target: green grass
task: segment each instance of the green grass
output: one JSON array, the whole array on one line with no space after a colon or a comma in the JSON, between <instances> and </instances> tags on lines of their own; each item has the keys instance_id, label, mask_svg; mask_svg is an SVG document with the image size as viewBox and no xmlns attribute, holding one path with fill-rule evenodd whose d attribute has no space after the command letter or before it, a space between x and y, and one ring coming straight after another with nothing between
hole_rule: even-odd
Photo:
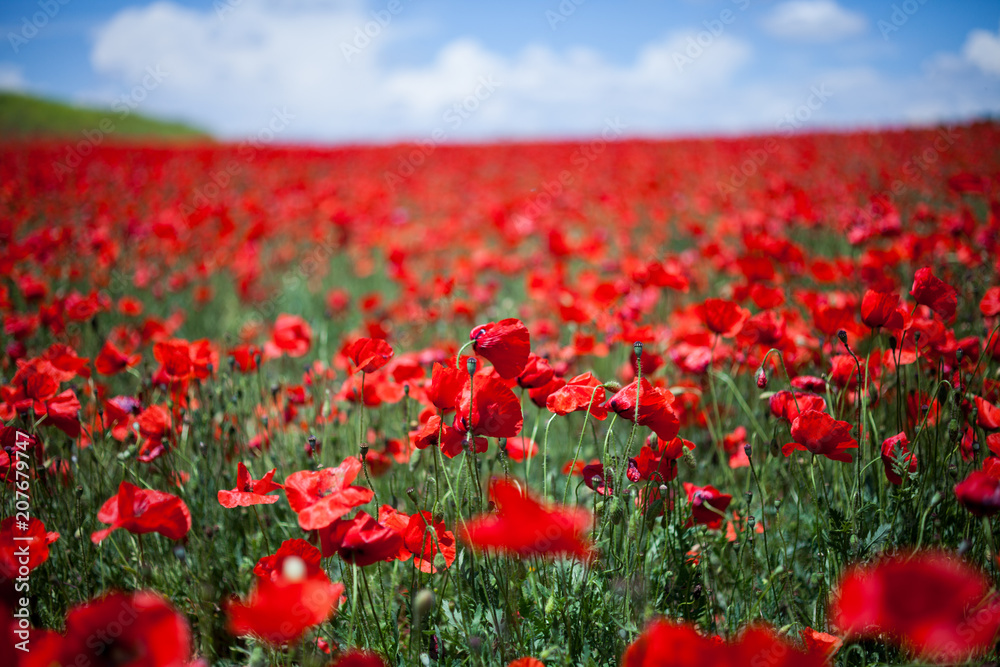
<instances>
[{"instance_id":1,"label":"green grass","mask_svg":"<svg viewBox=\"0 0 1000 667\"><path fill-rule=\"evenodd\" d=\"M211 137L207 133L184 123L159 120L141 114L123 105L112 109L84 108L13 92L0 92L0 136L4 139L15 139L76 136L85 131L103 130L105 134L112 134L117 137L181 140L188 139L205 139Z\"/></svg>"}]
</instances>

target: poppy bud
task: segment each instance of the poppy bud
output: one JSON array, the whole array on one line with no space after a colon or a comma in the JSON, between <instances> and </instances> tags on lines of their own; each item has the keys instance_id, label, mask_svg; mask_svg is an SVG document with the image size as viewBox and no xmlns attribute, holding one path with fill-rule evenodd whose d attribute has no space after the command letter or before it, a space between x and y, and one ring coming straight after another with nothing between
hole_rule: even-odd
<instances>
[{"instance_id":1,"label":"poppy bud","mask_svg":"<svg viewBox=\"0 0 1000 667\"><path fill-rule=\"evenodd\" d=\"M755 377L757 386L760 389L765 389L768 383L768 379L763 367L763 366L758 369Z\"/></svg>"},{"instance_id":2,"label":"poppy bud","mask_svg":"<svg viewBox=\"0 0 1000 667\"><path fill-rule=\"evenodd\" d=\"M959 422L955 419L950 419L948 426L948 434L949 440L953 441L957 440L959 433Z\"/></svg>"},{"instance_id":3,"label":"poppy bud","mask_svg":"<svg viewBox=\"0 0 1000 667\"><path fill-rule=\"evenodd\" d=\"M416 506L417 502L417 498L416 491L414 487L409 487L406 491L408 497Z\"/></svg>"},{"instance_id":4,"label":"poppy bud","mask_svg":"<svg viewBox=\"0 0 1000 667\"><path fill-rule=\"evenodd\" d=\"M666 497L669 491L669 489L666 484L661 484L658 488L659 494L660 492L661 497Z\"/></svg>"},{"instance_id":5,"label":"poppy bud","mask_svg":"<svg viewBox=\"0 0 1000 667\"><path fill-rule=\"evenodd\" d=\"M915 342L919 342L919 340L921 336L921 332L919 331L915 331L914 334L914 338Z\"/></svg>"},{"instance_id":6,"label":"poppy bud","mask_svg":"<svg viewBox=\"0 0 1000 667\"><path fill-rule=\"evenodd\" d=\"M475 374L477 367L477 361L476 357L469 356L467 360L467 371L470 376Z\"/></svg>"},{"instance_id":7,"label":"poppy bud","mask_svg":"<svg viewBox=\"0 0 1000 667\"><path fill-rule=\"evenodd\" d=\"M619 382L611 380L606 382L602 385L604 389L616 392L616 393L621 390L622 386Z\"/></svg>"},{"instance_id":8,"label":"poppy bud","mask_svg":"<svg viewBox=\"0 0 1000 667\"><path fill-rule=\"evenodd\" d=\"M625 510L624 505L620 498L614 497L611 502L610 512L609 514L611 522L615 525L620 524L625 515Z\"/></svg>"},{"instance_id":9,"label":"poppy bud","mask_svg":"<svg viewBox=\"0 0 1000 667\"><path fill-rule=\"evenodd\" d=\"M697 462L691 449L685 449L685 450L682 456L684 462L690 469L694 470L697 466Z\"/></svg>"},{"instance_id":10,"label":"poppy bud","mask_svg":"<svg viewBox=\"0 0 1000 667\"><path fill-rule=\"evenodd\" d=\"M962 360L964 355L963 351L960 347L956 352L956 361L960 364Z\"/></svg>"},{"instance_id":11,"label":"poppy bud","mask_svg":"<svg viewBox=\"0 0 1000 667\"><path fill-rule=\"evenodd\" d=\"M637 358L641 358L643 350L643 344L639 341L635 341L633 344L633 352Z\"/></svg>"},{"instance_id":12,"label":"poppy bud","mask_svg":"<svg viewBox=\"0 0 1000 667\"><path fill-rule=\"evenodd\" d=\"M435 596L432 590L424 588L416 592L413 598L413 606L414 624L419 630L423 619L433 611L435 606Z\"/></svg>"},{"instance_id":13,"label":"poppy bud","mask_svg":"<svg viewBox=\"0 0 1000 667\"><path fill-rule=\"evenodd\" d=\"M752 458L752 446L748 441L744 446L744 452L748 459Z\"/></svg>"},{"instance_id":14,"label":"poppy bud","mask_svg":"<svg viewBox=\"0 0 1000 667\"><path fill-rule=\"evenodd\" d=\"M407 384L404 384L404 388L403 388L405 397L408 397L410 393L410 386L407 382Z\"/></svg>"}]
</instances>

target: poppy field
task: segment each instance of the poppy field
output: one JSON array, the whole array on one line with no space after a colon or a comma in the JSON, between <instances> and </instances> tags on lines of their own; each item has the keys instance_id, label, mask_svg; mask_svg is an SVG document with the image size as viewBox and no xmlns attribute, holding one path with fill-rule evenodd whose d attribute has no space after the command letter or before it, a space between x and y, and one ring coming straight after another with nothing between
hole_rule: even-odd
<instances>
[{"instance_id":1,"label":"poppy field","mask_svg":"<svg viewBox=\"0 0 1000 667\"><path fill-rule=\"evenodd\" d=\"M23 666L351 665L796 666L996 663L1000 612L1000 525L1000 124L983 122L917 129L729 138L319 148L207 143L74 145L40 140L0 144L0 441L0 664Z\"/></svg>"}]
</instances>

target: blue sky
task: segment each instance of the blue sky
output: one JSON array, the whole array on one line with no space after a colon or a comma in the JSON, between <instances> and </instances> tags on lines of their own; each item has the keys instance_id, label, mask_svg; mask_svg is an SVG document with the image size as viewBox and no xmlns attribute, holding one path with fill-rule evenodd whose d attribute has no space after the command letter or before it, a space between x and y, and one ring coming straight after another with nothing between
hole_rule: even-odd
<instances>
[{"instance_id":1,"label":"blue sky","mask_svg":"<svg viewBox=\"0 0 1000 667\"><path fill-rule=\"evenodd\" d=\"M594 135L613 122L631 136L671 136L918 124L1000 115L1000 2L800 0L695 0L663 2L580 0L477 2L450 0L196 0L5 0L0 7L0 86L70 101L185 120L232 140L275 131L281 141L375 142L401 140L434 141L579 137Z\"/></svg>"}]
</instances>

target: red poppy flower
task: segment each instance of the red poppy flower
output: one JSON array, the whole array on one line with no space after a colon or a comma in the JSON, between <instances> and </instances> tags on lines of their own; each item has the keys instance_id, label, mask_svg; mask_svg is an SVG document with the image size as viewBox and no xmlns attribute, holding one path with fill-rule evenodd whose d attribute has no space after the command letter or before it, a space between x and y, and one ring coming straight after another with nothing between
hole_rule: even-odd
<instances>
[{"instance_id":1,"label":"red poppy flower","mask_svg":"<svg viewBox=\"0 0 1000 667\"><path fill-rule=\"evenodd\" d=\"M524 558L536 555L545 556L568 555L580 558L588 558L591 554L591 544L585 535L591 523L591 515L585 510L573 507L547 506L523 492L513 482L497 481L492 484L490 492L498 508L496 513L480 515L468 522L460 532L460 539L477 549L502 551Z\"/></svg>"},{"instance_id":2,"label":"red poppy flower","mask_svg":"<svg viewBox=\"0 0 1000 667\"><path fill-rule=\"evenodd\" d=\"M457 408L463 387L468 379L467 371L444 366L436 362L432 366L432 378L425 391L427 397L438 410L445 412L453 410Z\"/></svg>"},{"instance_id":3,"label":"red poppy flower","mask_svg":"<svg viewBox=\"0 0 1000 667\"><path fill-rule=\"evenodd\" d=\"M928 306L944 320L949 321L954 318L957 305L957 292L954 287L934 276L931 268L925 267L916 271L912 288L910 293L918 304Z\"/></svg>"},{"instance_id":4,"label":"red poppy flower","mask_svg":"<svg viewBox=\"0 0 1000 667\"><path fill-rule=\"evenodd\" d=\"M315 530L324 528L348 513L354 508L370 501L374 495L371 489L350 485L361 471L363 464L355 457L347 457L337 468L328 468L317 471L300 471L289 475L284 484L284 489L290 505L297 514L300 527L304 530Z\"/></svg>"},{"instance_id":5,"label":"red poppy flower","mask_svg":"<svg viewBox=\"0 0 1000 667\"><path fill-rule=\"evenodd\" d=\"M796 392L793 397L792 391L782 390L772 395L769 400L769 407L772 414L779 419L783 419L791 423L799 416L800 410L803 412L811 410L826 411L826 402L824 398L816 394Z\"/></svg>"},{"instance_id":6,"label":"red poppy flower","mask_svg":"<svg viewBox=\"0 0 1000 667\"><path fill-rule=\"evenodd\" d=\"M534 389L542 387L551 382L554 377L554 370L546 359L533 353L530 353L524 369L517 378L518 384L523 388L530 389Z\"/></svg>"},{"instance_id":7,"label":"red poppy flower","mask_svg":"<svg viewBox=\"0 0 1000 667\"><path fill-rule=\"evenodd\" d=\"M995 286L988 289L981 300L979 305L980 310L984 317L993 317L1000 313L1000 287Z\"/></svg>"},{"instance_id":8,"label":"red poppy flower","mask_svg":"<svg viewBox=\"0 0 1000 667\"><path fill-rule=\"evenodd\" d=\"M699 313L709 330L725 338L731 338L739 334L750 315L749 311L743 308L734 302L716 298L709 298L699 308Z\"/></svg>"},{"instance_id":9,"label":"red poppy flower","mask_svg":"<svg viewBox=\"0 0 1000 667\"><path fill-rule=\"evenodd\" d=\"M962 481L956 485L954 489L959 503L974 515L979 517L995 515L1000 509L1000 459L990 457L985 461L981 470L973 471Z\"/></svg>"},{"instance_id":10,"label":"red poppy flower","mask_svg":"<svg viewBox=\"0 0 1000 667\"><path fill-rule=\"evenodd\" d=\"M660 484L670 481L676 478L678 470L677 465L677 457L672 457L662 454L657 454L649 445L643 445L640 450L639 456L629 459L626 473L629 480L635 482L642 480L652 480Z\"/></svg>"},{"instance_id":11,"label":"red poppy flower","mask_svg":"<svg viewBox=\"0 0 1000 667\"><path fill-rule=\"evenodd\" d=\"M838 627L853 636L888 635L924 659L946 662L959 662L990 647L1000 626L1000 598L991 592L991 583L985 575L958 559L936 552L922 552L894 556L873 564L855 566L846 572L832 595L831 620Z\"/></svg>"},{"instance_id":12,"label":"red poppy flower","mask_svg":"<svg viewBox=\"0 0 1000 667\"><path fill-rule=\"evenodd\" d=\"M73 389L66 389L55 396L45 401L44 410L39 410L37 404L35 410L36 416L46 415L45 423L56 427L72 438L79 436L81 428L79 418L79 413L81 405Z\"/></svg>"},{"instance_id":13,"label":"red poppy flower","mask_svg":"<svg viewBox=\"0 0 1000 667\"><path fill-rule=\"evenodd\" d=\"M520 401L509 386L489 368L474 373L474 385L468 381L463 389L456 419L455 427L464 432L471 430L476 436L512 438L520 433L523 423L523 418ZM471 425L468 423L471 415Z\"/></svg>"},{"instance_id":14,"label":"red poppy flower","mask_svg":"<svg viewBox=\"0 0 1000 667\"><path fill-rule=\"evenodd\" d=\"M507 667L545 667L544 663L536 658L528 656L530 657L523 657L510 662Z\"/></svg>"},{"instance_id":15,"label":"red poppy flower","mask_svg":"<svg viewBox=\"0 0 1000 667\"><path fill-rule=\"evenodd\" d=\"M227 609L230 632L236 635L251 635L275 646L293 643L308 629L324 622L336 611L344 596L344 587L342 583L331 583L323 571L314 576L307 576L308 568L298 556L289 556L282 561L281 575L273 578L259 578L254 589L244 602L232 602Z\"/></svg>"},{"instance_id":16,"label":"red poppy flower","mask_svg":"<svg viewBox=\"0 0 1000 667\"><path fill-rule=\"evenodd\" d=\"M267 358L276 358L285 354L290 357L296 358L306 355L310 349L312 333L309 324L302 318L296 315L282 314L277 317L273 328L271 340L265 344L264 353Z\"/></svg>"},{"instance_id":17,"label":"red poppy flower","mask_svg":"<svg viewBox=\"0 0 1000 667\"><path fill-rule=\"evenodd\" d=\"M833 460L850 463L854 460L847 450L857 449L858 443L850 436L851 426L848 422L835 420L826 413L818 410L805 410L792 422L791 435L795 442L786 444L783 448L783 454L788 457L792 451L801 450L808 451L816 455L822 455Z\"/></svg>"},{"instance_id":18,"label":"red poppy flower","mask_svg":"<svg viewBox=\"0 0 1000 667\"><path fill-rule=\"evenodd\" d=\"M192 376L191 352L189 342L181 340L164 340L155 343L153 349L154 357L161 365L159 371L163 376L173 382L180 381L187 379Z\"/></svg>"},{"instance_id":19,"label":"red poppy flower","mask_svg":"<svg viewBox=\"0 0 1000 667\"><path fill-rule=\"evenodd\" d=\"M382 525L367 513L359 511L351 520L340 519L319 530L322 555L327 557L337 554L346 562L364 567L380 561L393 560L398 556L400 548L404 543L403 538L390 527Z\"/></svg>"},{"instance_id":20,"label":"red poppy flower","mask_svg":"<svg viewBox=\"0 0 1000 667\"><path fill-rule=\"evenodd\" d=\"M538 452L538 445L529 437L523 435L507 439L506 453L513 461L518 462L534 457Z\"/></svg>"},{"instance_id":21,"label":"red poppy flower","mask_svg":"<svg viewBox=\"0 0 1000 667\"><path fill-rule=\"evenodd\" d=\"M78 376L85 378L90 378L89 359L78 356L73 348L65 344L53 343L43 355L61 375L58 379L62 382L67 382Z\"/></svg>"},{"instance_id":22,"label":"red poppy flower","mask_svg":"<svg viewBox=\"0 0 1000 667\"><path fill-rule=\"evenodd\" d=\"M387 663L376 653L370 651L358 649L351 649L341 654L330 667L387 667Z\"/></svg>"},{"instance_id":23,"label":"red poppy flower","mask_svg":"<svg viewBox=\"0 0 1000 667\"><path fill-rule=\"evenodd\" d=\"M155 532L174 540L181 540L191 530L191 517L188 507L181 498L168 493L150 489L141 489L124 480L119 487L118 493L103 504L98 513L98 519L104 523L111 524L111 527L94 532L91 536L93 543L98 544L114 531L121 528L136 534Z\"/></svg>"},{"instance_id":24,"label":"red poppy flower","mask_svg":"<svg viewBox=\"0 0 1000 667\"><path fill-rule=\"evenodd\" d=\"M260 558L254 569L254 573L258 578L276 580L283 576L283 566L286 559L292 557L300 558L305 567L305 578L327 578L320 564L321 558L321 551L304 539L290 539L282 542L276 553Z\"/></svg>"},{"instance_id":25,"label":"red poppy flower","mask_svg":"<svg viewBox=\"0 0 1000 667\"><path fill-rule=\"evenodd\" d=\"M831 658L838 652L843 645L843 640L837 636L807 627L800 631L800 636L808 652L821 654Z\"/></svg>"},{"instance_id":26,"label":"red poppy flower","mask_svg":"<svg viewBox=\"0 0 1000 667\"><path fill-rule=\"evenodd\" d=\"M470 333L470 340L474 341L473 348L477 354L487 359L494 367L499 375L505 379L517 378L527 366L530 350L530 338L528 330L522 322L514 317L495 322L477 326Z\"/></svg>"},{"instance_id":27,"label":"red poppy flower","mask_svg":"<svg viewBox=\"0 0 1000 667\"><path fill-rule=\"evenodd\" d=\"M126 664L130 667L187 667L192 661L191 641L192 637L186 618L155 592L140 591L135 593L113 593L72 608L66 615L65 634L56 641L57 648L52 648L52 664L65 665L91 665ZM32 653L36 650L33 640Z\"/></svg>"},{"instance_id":28,"label":"red poppy flower","mask_svg":"<svg viewBox=\"0 0 1000 667\"><path fill-rule=\"evenodd\" d=\"M110 340L106 340L98 355L93 362L98 373L110 376L115 375L127 368L135 366L141 359L141 355L137 354L131 355L118 349Z\"/></svg>"},{"instance_id":29,"label":"red poppy flower","mask_svg":"<svg viewBox=\"0 0 1000 667\"><path fill-rule=\"evenodd\" d=\"M357 370L367 373L371 373L385 366L393 356L394 352L390 345L384 339L370 338L361 338L352 344L349 349L348 355L355 365Z\"/></svg>"},{"instance_id":30,"label":"red poppy flower","mask_svg":"<svg viewBox=\"0 0 1000 667\"><path fill-rule=\"evenodd\" d=\"M906 434L902 432L884 440L881 449L881 457L887 478L893 485L901 485L902 477L896 472L897 450L899 450L904 465L908 464L908 471L914 474L917 470L918 462L915 454L910 453L908 447L909 443Z\"/></svg>"},{"instance_id":31,"label":"red poppy flower","mask_svg":"<svg viewBox=\"0 0 1000 667\"><path fill-rule=\"evenodd\" d=\"M717 529L721 526L725 512L732 500L732 496L720 493L716 488L710 485L701 487L685 482L683 486L692 509L692 515L691 524L704 525L711 529Z\"/></svg>"},{"instance_id":32,"label":"red poppy flower","mask_svg":"<svg viewBox=\"0 0 1000 667\"><path fill-rule=\"evenodd\" d=\"M604 466L599 460L586 465L582 465L583 462L578 462L582 467L580 473L584 480L585 485L596 493L607 496L613 494L609 479L605 478Z\"/></svg>"},{"instance_id":33,"label":"red poppy flower","mask_svg":"<svg viewBox=\"0 0 1000 667\"><path fill-rule=\"evenodd\" d=\"M882 327L893 329L901 329L904 325L904 320L902 315L897 309L899 298L898 294L886 292L878 292L869 289L863 297L861 309L862 320L865 325L872 329Z\"/></svg>"},{"instance_id":34,"label":"red poppy flower","mask_svg":"<svg viewBox=\"0 0 1000 667\"><path fill-rule=\"evenodd\" d=\"M604 406L606 393L602 383L589 372L574 377L562 387L549 395L546 401L546 407L549 411L559 415L564 415L581 410L589 410L592 416L599 420L604 420L607 416L608 409Z\"/></svg>"},{"instance_id":35,"label":"red poppy flower","mask_svg":"<svg viewBox=\"0 0 1000 667\"><path fill-rule=\"evenodd\" d=\"M669 390L654 388L644 376L638 391L639 406L638 411L638 424L649 427L663 442L668 442L678 435L679 421L673 410L674 396ZM617 392L604 406L628 421L636 421L637 380Z\"/></svg>"},{"instance_id":36,"label":"red poppy flower","mask_svg":"<svg viewBox=\"0 0 1000 667\"><path fill-rule=\"evenodd\" d=\"M61 536L56 532L46 532L43 522L33 517L28 520L26 528L18 527L16 517L12 516L0 521L0 576L10 579L24 575L45 562L49 555L49 546Z\"/></svg>"},{"instance_id":37,"label":"red poppy flower","mask_svg":"<svg viewBox=\"0 0 1000 667\"><path fill-rule=\"evenodd\" d=\"M379 523L394 530L403 540L400 552L396 557L400 560L406 560L413 556L415 565L423 572L430 573L437 572L438 568L434 565L435 558L440 552L443 568L450 567L456 557L455 538L451 531L446 530L444 523L439 520L434 520L430 512L422 512L409 516L385 504L379 510Z\"/></svg>"},{"instance_id":38,"label":"red poppy flower","mask_svg":"<svg viewBox=\"0 0 1000 667\"><path fill-rule=\"evenodd\" d=\"M243 463L239 461L238 466L237 485L234 490L218 490L218 501L224 508L247 507L260 504L274 504L279 500L279 496L270 496L264 495L272 491L285 487L272 481L277 469L272 469L259 480L253 480L247 468Z\"/></svg>"},{"instance_id":39,"label":"red poppy flower","mask_svg":"<svg viewBox=\"0 0 1000 667\"><path fill-rule=\"evenodd\" d=\"M742 667L766 664L770 667L823 667L830 664L823 652L804 650L788 641L767 626L752 626L745 629L735 641L727 642L718 637L703 636L692 624L657 619L626 650L620 664L624 667Z\"/></svg>"},{"instance_id":40,"label":"red poppy flower","mask_svg":"<svg viewBox=\"0 0 1000 667\"><path fill-rule=\"evenodd\" d=\"M987 430L995 430L1000 429L1000 409L991 403L979 396L975 396L974 401L977 411L977 425Z\"/></svg>"}]
</instances>

